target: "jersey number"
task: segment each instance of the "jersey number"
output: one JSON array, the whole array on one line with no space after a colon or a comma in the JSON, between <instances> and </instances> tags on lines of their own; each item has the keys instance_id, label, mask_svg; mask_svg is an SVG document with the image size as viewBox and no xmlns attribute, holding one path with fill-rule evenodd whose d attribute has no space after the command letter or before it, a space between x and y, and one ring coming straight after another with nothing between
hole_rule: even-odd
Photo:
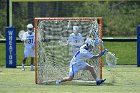
<instances>
[{"instance_id":1,"label":"jersey number","mask_svg":"<svg viewBox=\"0 0 140 93\"><path fill-rule=\"evenodd\" d=\"M32 44L33 43L33 39L28 39L28 44Z\"/></svg>"}]
</instances>

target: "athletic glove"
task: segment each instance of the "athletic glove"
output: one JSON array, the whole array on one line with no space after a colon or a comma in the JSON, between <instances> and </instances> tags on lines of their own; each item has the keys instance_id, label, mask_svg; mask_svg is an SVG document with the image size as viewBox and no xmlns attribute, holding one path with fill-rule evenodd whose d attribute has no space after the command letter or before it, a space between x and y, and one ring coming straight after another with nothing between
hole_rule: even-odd
<instances>
[{"instance_id":1,"label":"athletic glove","mask_svg":"<svg viewBox=\"0 0 140 93\"><path fill-rule=\"evenodd\" d=\"M101 52L102 57L107 51L108 53L108 50L106 49L104 51L103 49L103 52Z\"/></svg>"}]
</instances>

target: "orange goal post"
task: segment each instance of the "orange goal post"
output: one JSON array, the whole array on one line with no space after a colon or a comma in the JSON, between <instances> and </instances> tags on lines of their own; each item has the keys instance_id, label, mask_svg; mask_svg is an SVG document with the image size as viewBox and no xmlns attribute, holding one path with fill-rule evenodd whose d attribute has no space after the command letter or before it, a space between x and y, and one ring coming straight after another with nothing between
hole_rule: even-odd
<instances>
[{"instance_id":1,"label":"orange goal post","mask_svg":"<svg viewBox=\"0 0 140 93\"><path fill-rule=\"evenodd\" d=\"M102 41L102 17L57 17L59 18L53 17L48 17L44 18L34 18L35 41L35 83L38 84L49 84L55 81L56 80L61 79L64 77L68 76L69 70L69 65L71 58L71 46L70 46L67 44L69 36L73 31L73 26L78 26L79 28L79 34L80 32L84 39L85 40L91 33L91 31L97 35L96 37L99 37ZM86 60L86 62L94 66L95 71L98 77L102 79L102 59L100 58L98 58L93 60ZM93 80L92 76L90 75L88 71L79 71L75 77L74 76L74 80L91 81ZM97 54L101 52L102 51L102 47L101 45L97 45L92 49L93 54ZM92 35L93 40L95 39L94 35L93 37Z\"/></svg>"}]
</instances>

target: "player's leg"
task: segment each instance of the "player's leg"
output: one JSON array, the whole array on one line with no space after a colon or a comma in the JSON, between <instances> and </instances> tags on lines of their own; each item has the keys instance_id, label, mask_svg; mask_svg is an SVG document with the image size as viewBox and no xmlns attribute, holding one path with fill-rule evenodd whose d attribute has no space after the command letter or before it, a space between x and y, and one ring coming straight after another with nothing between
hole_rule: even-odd
<instances>
[{"instance_id":1,"label":"player's leg","mask_svg":"<svg viewBox=\"0 0 140 93\"><path fill-rule=\"evenodd\" d=\"M30 49L30 53L31 61L30 67L31 65L30 70L33 71L34 71L34 58L35 56L34 49Z\"/></svg>"},{"instance_id":2,"label":"player's leg","mask_svg":"<svg viewBox=\"0 0 140 93\"><path fill-rule=\"evenodd\" d=\"M94 70L93 66L89 65L87 65L85 69L88 70L89 70L89 71L94 79L96 80L96 85L99 85L103 83L106 79L102 80L97 78L97 76Z\"/></svg>"},{"instance_id":3,"label":"player's leg","mask_svg":"<svg viewBox=\"0 0 140 93\"><path fill-rule=\"evenodd\" d=\"M22 62L22 71L25 71L25 66L24 68L27 58L28 57L24 57L23 61Z\"/></svg>"},{"instance_id":4,"label":"player's leg","mask_svg":"<svg viewBox=\"0 0 140 93\"><path fill-rule=\"evenodd\" d=\"M34 66L33 68L34 64L34 57L31 57L31 62L30 67L31 65L30 70L33 71L34 71Z\"/></svg>"},{"instance_id":5,"label":"player's leg","mask_svg":"<svg viewBox=\"0 0 140 93\"><path fill-rule=\"evenodd\" d=\"M68 76L70 77L65 77L61 80L56 80L56 84L61 84L59 83L69 81L73 80L73 76Z\"/></svg>"},{"instance_id":6,"label":"player's leg","mask_svg":"<svg viewBox=\"0 0 140 93\"><path fill-rule=\"evenodd\" d=\"M22 71L25 71L25 67L24 67L27 59L29 56L29 52L27 48L25 46L24 51L24 57L22 63Z\"/></svg>"},{"instance_id":7,"label":"player's leg","mask_svg":"<svg viewBox=\"0 0 140 93\"><path fill-rule=\"evenodd\" d=\"M56 84L60 84L62 82L70 81L74 78L72 77L68 76L70 77L66 77L61 80L56 80Z\"/></svg>"},{"instance_id":8,"label":"player's leg","mask_svg":"<svg viewBox=\"0 0 140 93\"><path fill-rule=\"evenodd\" d=\"M74 78L75 74L79 71L78 70L75 65L71 65L69 71L69 77L66 77L61 80L61 82L70 81Z\"/></svg>"},{"instance_id":9,"label":"player's leg","mask_svg":"<svg viewBox=\"0 0 140 93\"><path fill-rule=\"evenodd\" d=\"M61 82L71 81L73 78L73 76L68 76L70 77L66 77L61 80Z\"/></svg>"},{"instance_id":10,"label":"player's leg","mask_svg":"<svg viewBox=\"0 0 140 93\"><path fill-rule=\"evenodd\" d=\"M94 79L95 80L97 80L97 76L94 70L93 66L87 65L85 69L85 70L89 70L89 71Z\"/></svg>"},{"instance_id":11,"label":"player's leg","mask_svg":"<svg viewBox=\"0 0 140 93\"><path fill-rule=\"evenodd\" d=\"M89 71L91 74L94 80L97 80L98 79L93 67L94 66L92 66L85 62L81 62L80 65L79 69L84 70L89 70Z\"/></svg>"},{"instance_id":12,"label":"player's leg","mask_svg":"<svg viewBox=\"0 0 140 93\"><path fill-rule=\"evenodd\" d=\"M59 83L69 81L73 80L73 79L75 75L78 71L78 68L77 70L76 65L71 65L69 69L69 76L64 78L61 80L56 80L56 84L61 84Z\"/></svg>"}]
</instances>

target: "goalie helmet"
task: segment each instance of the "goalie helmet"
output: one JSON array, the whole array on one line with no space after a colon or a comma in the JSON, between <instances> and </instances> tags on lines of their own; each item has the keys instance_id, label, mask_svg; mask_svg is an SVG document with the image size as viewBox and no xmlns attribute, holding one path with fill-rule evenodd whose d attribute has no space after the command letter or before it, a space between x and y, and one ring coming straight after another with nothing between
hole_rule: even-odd
<instances>
[{"instance_id":1,"label":"goalie helmet","mask_svg":"<svg viewBox=\"0 0 140 93\"><path fill-rule=\"evenodd\" d=\"M87 46L91 46L95 47L95 43L94 40L90 39L92 38L87 38L85 42Z\"/></svg>"},{"instance_id":2,"label":"goalie helmet","mask_svg":"<svg viewBox=\"0 0 140 93\"><path fill-rule=\"evenodd\" d=\"M103 41L98 37L96 37L95 40L95 45L98 45L102 43Z\"/></svg>"},{"instance_id":3,"label":"goalie helmet","mask_svg":"<svg viewBox=\"0 0 140 93\"><path fill-rule=\"evenodd\" d=\"M33 31L33 25L32 24L28 24L27 26L27 30L30 35Z\"/></svg>"},{"instance_id":4,"label":"goalie helmet","mask_svg":"<svg viewBox=\"0 0 140 93\"><path fill-rule=\"evenodd\" d=\"M79 27L77 26L73 26L73 30L74 34L78 34Z\"/></svg>"},{"instance_id":5,"label":"goalie helmet","mask_svg":"<svg viewBox=\"0 0 140 93\"><path fill-rule=\"evenodd\" d=\"M98 37L98 31L94 29L91 29L89 32L92 37L94 38Z\"/></svg>"}]
</instances>

